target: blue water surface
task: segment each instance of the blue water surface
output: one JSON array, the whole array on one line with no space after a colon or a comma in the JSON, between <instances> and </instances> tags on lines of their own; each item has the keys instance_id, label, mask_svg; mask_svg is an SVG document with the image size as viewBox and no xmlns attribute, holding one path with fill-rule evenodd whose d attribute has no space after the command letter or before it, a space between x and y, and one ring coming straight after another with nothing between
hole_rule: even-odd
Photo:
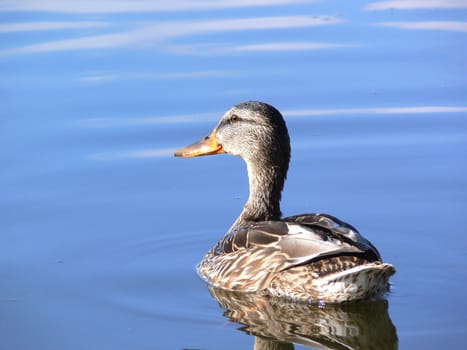
<instances>
[{"instance_id":1,"label":"blue water surface","mask_svg":"<svg viewBox=\"0 0 467 350\"><path fill-rule=\"evenodd\" d=\"M467 215L467 1L317 1L295 0L233 1L56 1L0 1L0 281L0 336L2 349L251 349L278 345L283 349L329 348L420 349L456 348L467 343ZM398 270L392 281L392 291L381 301L343 306L290 305L210 291L196 274L196 264L232 224L248 196L246 168L241 159L229 156L174 159L173 151L208 134L225 111L233 105L246 100L260 100L273 104L284 114L292 141L292 159L282 203L284 216L308 212L328 212L356 226Z\"/></svg>"}]
</instances>

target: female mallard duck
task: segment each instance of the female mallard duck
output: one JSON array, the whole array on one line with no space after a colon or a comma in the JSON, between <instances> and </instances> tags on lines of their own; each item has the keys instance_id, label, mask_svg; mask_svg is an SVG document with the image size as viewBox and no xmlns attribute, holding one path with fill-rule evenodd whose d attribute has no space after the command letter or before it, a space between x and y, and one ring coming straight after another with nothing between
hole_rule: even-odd
<instances>
[{"instance_id":1,"label":"female mallard duck","mask_svg":"<svg viewBox=\"0 0 467 350\"><path fill-rule=\"evenodd\" d=\"M260 102L245 102L235 106L226 113L209 136L192 145L182 148L175 152L175 156L188 157L226 153L240 156L246 161L249 180L250 194L241 214L223 238L204 256L197 269L202 278L212 285L223 289L244 292L254 292L274 296L285 296L294 300L336 302L342 302L379 296L388 290L388 278L396 272L393 266L383 262L377 249L352 226L330 215L322 214L304 214L281 219L280 201L290 159L290 141L286 124L280 112L270 105Z\"/></svg>"}]
</instances>

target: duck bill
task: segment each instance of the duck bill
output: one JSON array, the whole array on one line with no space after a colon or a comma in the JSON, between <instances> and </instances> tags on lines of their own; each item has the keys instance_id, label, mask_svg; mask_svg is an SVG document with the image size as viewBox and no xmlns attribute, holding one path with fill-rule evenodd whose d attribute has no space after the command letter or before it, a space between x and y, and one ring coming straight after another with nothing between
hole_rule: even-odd
<instances>
[{"instance_id":1,"label":"duck bill","mask_svg":"<svg viewBox=\"0 0 467 350\"><path fill-rule=\"evenodd\" d=\"M174 154L177 157L182 157L187 158L206 155L209 155L226 153L222 146L218 141L216 135L215 129L210 135L191 145L182 148L176 151Z\"/></svg>"}]
</instances>

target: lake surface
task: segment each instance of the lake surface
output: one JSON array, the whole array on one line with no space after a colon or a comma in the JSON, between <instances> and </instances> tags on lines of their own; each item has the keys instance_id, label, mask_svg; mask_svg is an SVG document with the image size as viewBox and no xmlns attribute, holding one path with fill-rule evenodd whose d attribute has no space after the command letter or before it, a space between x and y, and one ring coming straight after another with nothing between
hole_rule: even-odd
<instances>
[{"instance_id":1,"label":"lake surface","mask_svg":"<svg viewBox=\"0 0 467 350\"><path fill-rule=\"evenodd\" d=\"M254 349L309 349L425 349L458 348L467 343L467 100L467 1L230 1L184 2L128 1L72 2L0 1L0 223L0 336L2 349ZM308 212L328 212L356 226L398 270L392 281L392 290L383 300L342 305L303 305L210 291L196 274L196 264L233 223L248 195L246 168L241 159L227 155L189 159L173 158L173 151L208 134L228 108L245 100L261 100L275 105L285 116L292 142L292 160L281 207L285 216Z\"/></svg>"}]
</instances>

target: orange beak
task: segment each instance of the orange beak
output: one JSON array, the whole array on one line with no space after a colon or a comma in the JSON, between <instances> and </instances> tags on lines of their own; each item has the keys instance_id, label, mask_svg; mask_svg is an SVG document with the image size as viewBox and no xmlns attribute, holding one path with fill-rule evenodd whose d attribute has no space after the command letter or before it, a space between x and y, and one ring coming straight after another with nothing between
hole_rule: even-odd
<instances>
[{"instance_id":1,"label":"orange beak","mask_svg":"<svg viewBox=\"0 0 467 350\"><path fill-rule=\"evenodd\" d=\"M182 157L187 158L206 155L219 154L226 153L221 144L219 144L216 135L216 129L210 135L195 143L191 145L182 148L176 151L174 154L177 157Z\"/></svg>"}]
</instances>

